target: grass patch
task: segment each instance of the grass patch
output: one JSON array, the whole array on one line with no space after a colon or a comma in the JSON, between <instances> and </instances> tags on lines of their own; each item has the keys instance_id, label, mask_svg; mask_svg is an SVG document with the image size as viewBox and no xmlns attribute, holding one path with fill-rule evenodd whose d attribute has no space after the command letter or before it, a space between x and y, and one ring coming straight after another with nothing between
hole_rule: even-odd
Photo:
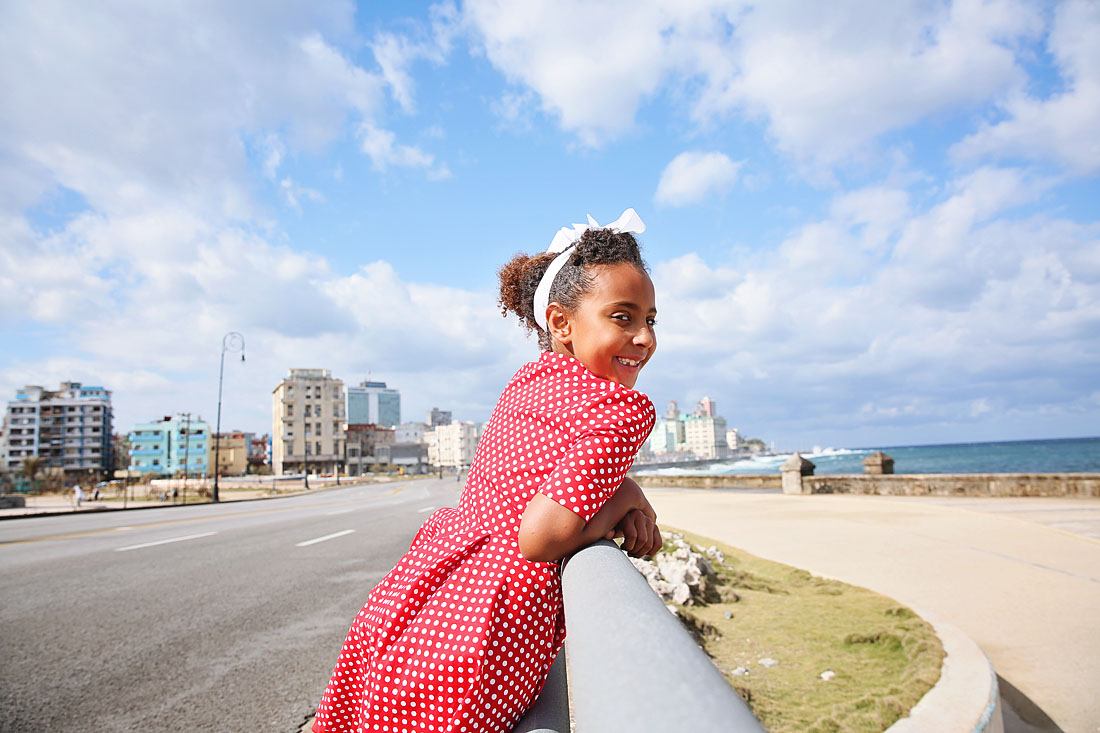
<instances>
[{"instance_id":1,"label":"grass patch","mask_svg":"<svg viewBox=\"0 0 1100 733\"><path fill-rule=\"evenodd\" d=\"M909 711L938 680L943 657L942 647L930 624L889 598L858 587L814 576L805 571L773 562L694 534L674 529L698 550L715 545L725 556L721 564L710 558L719 578L716 601L681 607L679 613L687 628L771 733L881 732ZM762 658L776 660L774 667L761 664ZM820 676L828 670L835 674L827 681ZM734 674L739 667L747 673Z\"/></svg>"}]
</instances>

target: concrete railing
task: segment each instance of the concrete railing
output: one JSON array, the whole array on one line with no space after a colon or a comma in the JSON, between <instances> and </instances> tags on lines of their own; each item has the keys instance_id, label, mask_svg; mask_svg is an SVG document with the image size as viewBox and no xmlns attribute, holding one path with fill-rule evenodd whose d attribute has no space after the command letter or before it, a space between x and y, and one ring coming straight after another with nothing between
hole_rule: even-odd
<instances>
[{"instance_id":1,"label":"concrete railing","mask_svg":"<svg viewBox=\"0 0 1100 733\"><path fill-rule=\"evenodd\" d=\"M564 565L562 583L568 634L565 651L572 690L573 716L580 731L631 731L637 733L676 731L742 733L763 731L761 724L619 548L613 542L601 541L578 552ZM544 692L515 733L566 733L569 729L565 701L564 670L558 669L556 686Z\"/></svg>"}]
</instances>

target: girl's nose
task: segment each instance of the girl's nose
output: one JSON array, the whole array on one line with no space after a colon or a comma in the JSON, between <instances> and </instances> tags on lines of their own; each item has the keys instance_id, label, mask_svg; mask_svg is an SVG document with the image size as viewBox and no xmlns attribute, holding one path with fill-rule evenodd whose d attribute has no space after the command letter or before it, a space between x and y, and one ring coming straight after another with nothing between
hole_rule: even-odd
<instances>
[{"instance_id":1,"label":"girl's nose","mask_svg":"<svg viewBox=\"0 0 1100 733\"><path fill-rule=\"evenodd\" d=\"M635 333L634 342L637 345L642 346L648 349L652 349L655 342L655 335L651 327L647 325Z\"/></svg>"}]
</instances>

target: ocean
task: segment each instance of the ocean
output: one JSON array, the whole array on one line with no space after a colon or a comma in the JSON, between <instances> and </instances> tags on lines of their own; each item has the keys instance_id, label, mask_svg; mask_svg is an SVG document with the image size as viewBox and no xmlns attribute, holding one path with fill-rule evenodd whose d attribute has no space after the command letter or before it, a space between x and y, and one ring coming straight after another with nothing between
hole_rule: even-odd
<instances>
[{"instance_id":1,"label":"ocean","mask_svg":"<svg viewBox=\"0 0 1100 733\"><path fill-rule=\"evenodd\" d=\"M895 474L965 473L1061 473L1100 472L1100 437L1063 439L906 446L890 446L859 448L814 448L801 454L815 464L815 475L863 473L862 459L868 454L880 449L894 459ZM787 453L747 458L691 467L670 467L648 470L642 465L637 466L638 472L665 475L683 475L767 474L778 472L779 467L791 454Z\"/></svg>"}]
</instances>

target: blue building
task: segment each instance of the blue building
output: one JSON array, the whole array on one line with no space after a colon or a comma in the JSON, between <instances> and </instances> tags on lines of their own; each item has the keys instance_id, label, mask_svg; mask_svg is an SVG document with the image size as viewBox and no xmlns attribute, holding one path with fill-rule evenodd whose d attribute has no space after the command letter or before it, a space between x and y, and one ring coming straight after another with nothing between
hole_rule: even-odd
<instances>
[{"instance_id":1,"label":"blue building","mask_svg":"<svg viewBox=\"0 0 1100 733\"><path fill-rule=\"evenodd\" d=\"M130 451L129 470L147 474L174 476L179 475L204 476L209 472L209 451L213 444L209 439L211 433L208 424L201 419L166 416L160 420L136 425L129 433Z\"/></svg>"},{"instance_id":2,"label":"blue building","mask_svg":"<svg viewBox=\"0 0 1100 733\"><path fill-rule=\"evenodd\" d=\"M401 424L400 392L396 389L388 388L385 382L365 381L356 386L349 387L347 391L347 408L346 412L348 424L374 424L380 426L393 428Z\"/></svg>"}]
</instances>

